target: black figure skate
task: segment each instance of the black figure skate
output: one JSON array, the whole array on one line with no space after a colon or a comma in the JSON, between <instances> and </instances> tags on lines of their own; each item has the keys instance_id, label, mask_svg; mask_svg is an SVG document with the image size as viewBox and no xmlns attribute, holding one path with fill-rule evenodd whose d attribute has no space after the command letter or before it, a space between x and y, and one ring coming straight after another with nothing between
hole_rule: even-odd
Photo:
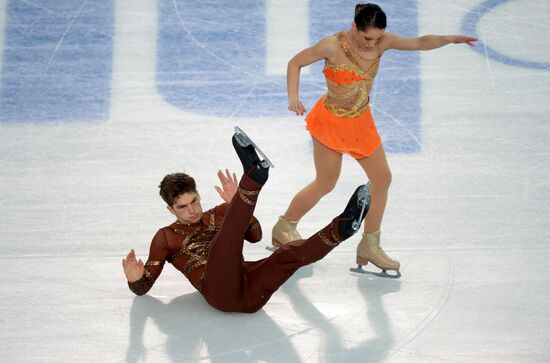
<instances>
[{"instance_id":1,"label":"black figure skate","mask_svg":"<svg viewBox=\"0 0 550 363\"><path fill-rule=\"evenodd\" d=\"M235 132L232 138L233 145L242 164L243 165L244 173L251 177L255 181L262 185L267 181L269 168L275 167L263 152L251 139L244 131L237 126L235 126Z\"/></svg>"},{"instance_id":2,"label":"black figure skate","mask_svg":"<svg viewBox=\"0 0 550 363\"><path fill-rule=\"evenodd\" d=\"M360 229L362 222L368 212L370 205L370 189L371 185L369 181L368 183L358 187L350 199L345 209L339 217L339 231L340 237L344 240L350 237Z\"/></svg>"}]
</instances>

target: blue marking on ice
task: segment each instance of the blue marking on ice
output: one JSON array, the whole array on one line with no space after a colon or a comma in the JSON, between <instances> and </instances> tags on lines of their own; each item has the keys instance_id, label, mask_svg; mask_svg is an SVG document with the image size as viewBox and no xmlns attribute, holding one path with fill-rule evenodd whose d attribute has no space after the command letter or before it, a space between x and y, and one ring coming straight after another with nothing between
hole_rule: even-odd
<instances>
[{"instance_id":1,"label":"blue marking on ice","mask_svg":"<svg viewBox=\"0 0 550 363\"><path fill-rule=\"evenodd\" d=\"M288 116L287 104L286 81L285 76L269 76L265 74L265 6L252 0L210 6L188 0L161 0L160 5L158 48L157 86L160 93L167 101L183 110L223 117L275 117ZM384 140L386 150L392 152L417 152L421 146L419 53L415 52L390 52L385 53L372 96L373 114ZM315 42L328 35L348 28L352 22L353 8L347 1L310 1L310 39ZM388 30L404 36L416 36L418 32L416 2L412 0L379 2L389 18ZM317 62L309 74L302 77L300 87L301 99L309 110L325 90L325 82L321 72L322 62Z\"/></svg>"},{"instance_id":2,"label":"blue marking on ice","mask_svg":"<svg viewBox=\"0 0 550 363\"><path fill-rule=\"evenodd\" d=\"M10 0L6 6L6 17L4 50L0 86L0 121L11 122L78 121L84 120L88 121L107 120L110 106L110 98L113 45L113 1L87 2L76 0L65 1L47 0L32 3L22 1Z\"/></svg>"},{"instance_id":3,"label":"blue marking on ice","mask_svg":"<svg viewBox=\"0 0 550 363\"><path fill-rule=\"evenodd\" d=\"M546 70L550 68L550 63L546 62L538 62L522 60L503 54L495 50L481 40L479 39L476 46L471 48L473 50L496 61L509 65L526 68ZM463 20L461 27L461 32L479 38L477 30L477 26L480 20L498 6L511 0L488 0L475 7L467 13Z\"/></svg>"}]
</instances>

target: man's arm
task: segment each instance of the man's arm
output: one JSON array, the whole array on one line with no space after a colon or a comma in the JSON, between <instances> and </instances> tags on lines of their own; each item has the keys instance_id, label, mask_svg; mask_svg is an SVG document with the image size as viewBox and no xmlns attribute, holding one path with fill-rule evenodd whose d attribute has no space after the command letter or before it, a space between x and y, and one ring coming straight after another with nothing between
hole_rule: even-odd
<instances>
[{"instance_id":1,"label":"man's arm","mask_svg":"<svg viewBox=\"0 0 550 363\"><path fill-rule=\"evenodd\" d=\"M246 240L253 243L259 242L262 238L262 231L261 226L258 220L253 216L249 225L245 233L244 238Z\"/></svg>"},{"instance_id":2,"label":"man's arm","mask_svg":"<svg viewBox=\"0 0 550 363\"><path fill-rule=\"evenodd\" d=\"M238 181L235 173L231 174L226 168L225 174L219 169L217 174L222 187L216 186L214 187L220 196L226 203L230 203L238 188ZM262 230L259 221L253 216L244 236L244 239L253 243L260 241L262 237ZM218 213L225 216L228 204L224 204L218 207Z\"/></svg>"},{"instance_id":3,"label":"man's arm","mask_svg":"<svg viewBox=\"0 0 550 363\"><path fill-rule=\"evenodd\" d=\"M162 271L165 262L168 257L168 246L164 232L161 228L155 235L151 243L148 260L144 265L141 259L137 260L134 250L132 249L125 259L122 260L122 263L125 275L128 281L128 285L131 291L138 295L143 295L149 291Z\"/></svg>"},{"instance_id":4,"label":"man's arm","mask_svg":"<svg viewBox=\"0 0 550 363\"><path fill-rule=\"evenodd\" d=\"M135 252L132 248L126 258L122 260L122 264L125 275L129 283L131 283L141 279L144 273L144 264L141 259L137 260Z\"/></svg>"}]
</instances>

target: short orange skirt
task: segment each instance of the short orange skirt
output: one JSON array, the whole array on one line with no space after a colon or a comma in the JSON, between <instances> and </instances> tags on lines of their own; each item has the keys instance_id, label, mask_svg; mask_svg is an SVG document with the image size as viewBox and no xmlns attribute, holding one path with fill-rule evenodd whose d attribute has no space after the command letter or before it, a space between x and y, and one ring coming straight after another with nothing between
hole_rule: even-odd
<instances>
[{"instance_id":1,"label":"short orange skirt","mask_svg":"<svg viewBox=\"0 0 550 363\"><path fill-rule=\"evenodd\" d=\"M331 149L341 153L346 153L356 159L361 159L369 156L378 148L381 143L381 139L378 133L369 106L363 114L355 118L344 118L336 116L328 111L324 106L324 95L315 105L311 110L306 117L306 128L312 136L321 143Z\"/></svg>"}]
</instances>

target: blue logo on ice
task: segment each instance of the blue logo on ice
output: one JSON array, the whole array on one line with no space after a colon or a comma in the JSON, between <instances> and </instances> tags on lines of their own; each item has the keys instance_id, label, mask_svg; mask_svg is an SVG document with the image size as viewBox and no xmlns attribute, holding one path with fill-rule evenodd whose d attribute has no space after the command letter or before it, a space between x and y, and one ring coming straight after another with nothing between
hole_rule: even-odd
<instances>
[{"instance_id":1,"label":"blue logo on ice","mask_svg":"<svg viewBox=\"0 0 550 363\"><path fill-rule=\"evenodd\" d=\"M110 99L113 35L113 2L109 0L100 2L44 0L39 2L32 2L9 0L6 6L6 19L1 80L0 101L0 121L10 122L103 120L107 119L110 106Z\"/></svg>"},{"instance_id":2,"label":"blue logo on ice","mask_svg":"<svg viewBox=\"0 0 550 363\"><path fill-rule=\"evenodd\" d=\"M37 3L9 0L7 4L2 70L0 82L0 122L87 121L103 121L109 118L113 55L114 4L112 0L97 2L43 0ZM266 31L265 4L254 0L207 2L184 0L160 0L157 45L157 72L157 88L164 99L182 110L224 117L277 117L290 115L287 110L286 80L284 75L268 75L266 71ZM372 110L387 151L416 152L421 146L419 56L417 52L388 52L384 57L371 97ZM331 33L347 29L352 21L353 5L346 1L311 1L308 8L309 37L312 43ZM416 36L418 32L416 13L416 0L379 1L389 18L389 30L404 36ZM324 81L319 61L301 80L301 98L309 110L325 90Z\"/></svg>"},{"instance_id":3,"label":"blue logo on ice","mask_svg":"<svg viewBox=\"0 0 550 363\"><path fill-rule=\"evenodd\" d=\"M157 86L164 99L183 110L225 117L288 116L287 106L286 77L265 75L266 42L265 3L251 0L234 2L205 3L188 0L162 0L159 17L158 58ZM382 66L372 95L375 106L372 110L387 150L397 152L412 152L420 150L420 103L419 56L417 52L389 52L383 56ZM310 19L309 33L311 41L315 42L332 33L346 29L350 26L353 14L353 4L346 1L310 1L309 9ZM396 32L403 36L416 36L418 32L416 13L416 1L409 0L379 2L390 20L388 30ZM301 77L301 99L310 109L325 89L320 62L313 66L310 75Z\"/></svg>"}]
</instances>

